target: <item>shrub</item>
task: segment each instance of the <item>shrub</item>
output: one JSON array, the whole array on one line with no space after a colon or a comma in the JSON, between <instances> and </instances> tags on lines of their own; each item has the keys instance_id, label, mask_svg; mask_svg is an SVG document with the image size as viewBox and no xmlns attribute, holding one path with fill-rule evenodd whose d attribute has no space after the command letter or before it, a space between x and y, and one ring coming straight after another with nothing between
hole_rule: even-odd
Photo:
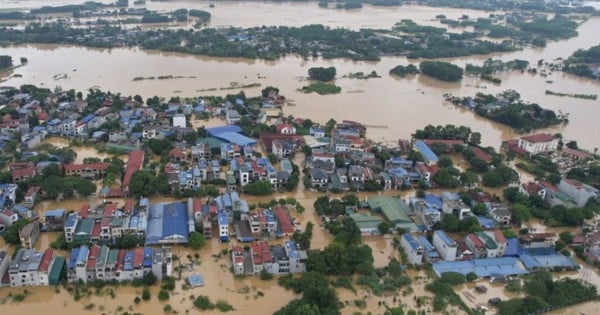
<instances>
[{"instance_id":1,"label":"shrub","mask_svg":"<svg viewBox=\"0 0 600 315\"><path fill-rule=\"evenodd\" d=\"M220 299L216 301L215 308L222 312L226 312L233 311L234 309L227 301Z\"/></svg>"},{"instance_id":2,"label":"shrub","mask_svg":"<svg viewBox=\"0 0 600 315\"><path fill-rule=\"evenodd\" d=\"M169 291L167 291L163 289L162 288L159 292L158 297L158 299L162 301L163 300L168 300L170 296L168 292Z\"/></svg>"},{"instance_id":3,"label":"shrub","mask_svg":"<svg viewBox=\"0 0 600 315\"><path fill-rule=\"evenodd\" d=\"M215 307L211 302L208 296L199 295L193 302L194 306L202 310L209 310L214 308Z\"/></svg>"}]
</instances>

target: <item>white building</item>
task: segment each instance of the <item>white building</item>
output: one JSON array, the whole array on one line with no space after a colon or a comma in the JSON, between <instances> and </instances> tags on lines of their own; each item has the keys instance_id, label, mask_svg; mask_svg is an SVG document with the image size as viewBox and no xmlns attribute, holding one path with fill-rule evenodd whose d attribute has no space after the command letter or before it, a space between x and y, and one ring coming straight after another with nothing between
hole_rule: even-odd
<instances>
[{"instance_id":1,"label":"white building","mask_svg":"<svg viewBox=\"0 0 600 315\"><path fill-rule=\"evenodd\" d=\"M186 116L183 114L175 114L172 119L172 125L173 127L186 128Z\"/></svg>"},{"instance_id":2,"label":"white building","mask_svg":"<svg viewBox=\"0 0 600 315\"><path fill-rule=\"evenodd\" d=\"M455 261L456 259L457 247L458 249L457 243L451 239L441 230L435 230L433 237L433 244L436 249L440 254L442 260L447 261Z\"/></svg>"},{"instance_id":3,"label":"white building","mask_svg":"<svg viewBox=\"0 0 600 315\"><path fill-rule=\"evenodd\" d=\"M412 234L406 233L402 235L400 243L401 246L404 250L408 258L408 262L414 265L418 265L422 264L423 256L423 248L419 242L413 238Z\"/></svg>"},{"instance_id":4,"label":"white building","mask_svg":"<svg viewBox=\"0 0 600 315\"><path fill-rule=\"evenodd\" d=\"M599 194L599 190L591 186L572 179L562 179L559 184L558 187L559 190L570 197L578 207L582 207L586 205L590 198L597 198Z\"/></svg>"},{"instance_id":5,"label":"white building","mask_svg":"<svg viewBox=\"0 0 600 315\"><path fill-rule=\"evenodd\" d=\"M542 134L536 134L523 137L518 140L518 147L532 154L537 154L547 152L551 152L555 151L558 147L559 139L549 134L544 133Z\"/></svg>"}]
</instances>

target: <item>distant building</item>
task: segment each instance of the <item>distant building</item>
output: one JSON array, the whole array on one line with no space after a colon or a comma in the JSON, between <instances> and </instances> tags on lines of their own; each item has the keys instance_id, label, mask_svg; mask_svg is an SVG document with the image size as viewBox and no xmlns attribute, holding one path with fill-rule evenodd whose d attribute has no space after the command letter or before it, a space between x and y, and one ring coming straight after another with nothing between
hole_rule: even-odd
<instances>
[{"instance_id":1,"label":"distant building","mask_svg":"<svg viewBox=\"0 0 600 315\"><path fill-rule=\"evenodd\" d=\"M600 194L599 190L589 185L585 184L573 179L569 179L563 178L558 185L558 189L570 197L576 205L578 207L582 207L586 205L590 199L598 198Z\"/></svg>"}]
</instances>

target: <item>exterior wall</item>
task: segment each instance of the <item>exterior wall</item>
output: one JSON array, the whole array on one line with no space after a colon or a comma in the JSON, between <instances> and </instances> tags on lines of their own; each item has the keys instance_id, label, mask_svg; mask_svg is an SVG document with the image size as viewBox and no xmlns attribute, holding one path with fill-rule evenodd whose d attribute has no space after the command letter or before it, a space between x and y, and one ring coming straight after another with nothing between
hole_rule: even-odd
<instances>
[{"instance_id":1,"label":"exterior wall","mask_svg":"<svg viewBox=\"0 0 600 315\"><path fill-rule=\"evenodd\" d=\"M532 154L536 154L544 152L549 152L554 151L557 149L558 145L558 139L553 139L552 141L544 142L537 142L533 143L523 139L519 139L518 146L523 149Z\"/></svg>"},{"instance_id":2,"label":"exterior wall","mask_svg":"<svg viewBox=\"0 0 600 315\"><path fill-rule=\"evenodd\" d=\"M442 260L447 261L455 261L456 259L457 246L449 246L439 237L437 233L434 233L433 240L433 245L440 254Z\"/></svg>"},{"instance_id":3,"label":"exterior wall","mask_svg":"<svg viewBox=\"0 0 600 315\"><path fill-rule=\"evenodd\" d=\"M421 248L417 250L414 250L413 248L408 242L404 236L403 236L400 243L402 247L407 255L409 263L418 265L422 264L423 253L423 249Z\"/></svg>"}]
</instances>

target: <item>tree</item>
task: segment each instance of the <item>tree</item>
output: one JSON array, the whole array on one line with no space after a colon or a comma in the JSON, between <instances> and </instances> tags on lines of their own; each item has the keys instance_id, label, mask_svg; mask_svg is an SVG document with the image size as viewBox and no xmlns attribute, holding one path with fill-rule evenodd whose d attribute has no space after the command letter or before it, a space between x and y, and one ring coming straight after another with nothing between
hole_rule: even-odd
<instances>
[{"instance_id":1,"label":"tree","mask_svg":"<svg viewBox=\"0 0 600 315\"><path fill-rule=\"evenodd\" d=\"M313 67L308 69L308 75L310 80L325 81L330 81L334 79L335 79L336 73L336 68L334 67L326 67L328 68L320 67Z\"/></svg>"},{"instance_id":2,"label":"tree","mask_svg":"<svg viewBox=\"0 0 600 315\"><path fill-rule=\"evenodd\" d=\"M151 295L150 290L148 287L144 287L146 288L143 288L141 298L142 296L142 300L147 301L151 299Z\"/></svg>"},{"instance_id":3,"label":"tree","mask_svg":"<svg viewBox=\"0 0 600 315\"><path fill-rule=\"evenodd\" d=\"M435 61L422 61L419 66L421 73L435 78L444 81L460 81L463 76L463 69L453 64L447 62Z\"/></svg>"},{"instance_id":4,"label":"tree","mask_svg":"<svg viewBox=\"0 0 600 315\"><path fill-rule=\"evenodd\" d=\"M200 295L195 299L193 303L195 307L199 308L201 310L209 310L214 308L214 304L212 303L211 302L208 296Z\"/></svg>"},{"instance_id":5,"label":"tree","mask_svg":"<svg viewBox=\"0 0 600 315\"><path fill-rule=\"evenodd\" d=\"M484 203L479 203L472 208L472 212L477 215L486 215L487 211L487 208Z\"/></svg>"},{"instance_id":6,"label":"tree","mask_svg":"<svg viewBox=\"0 0 600 315\"><path fill-rule=\"evenodd\" d=\"M473 282L473 281L477 280L478 276L474 272L470 272L465 276L467 281L469 282Z\"/></svg>"},{"instance_id":7,"label":"tree","mask_svg":"<svg viewBox=\"0 0 600 315\"><path fill-rule=\"evenodd\" d=\"M27 225L29 223L28 220L24 219L20 219L12 224L13 225L9 226L2 236L4 240L7 244L14 245L19 245L20 243L20 238L19 233L23 227Z\"/></svg>"},{"instance_id":8,"label":"tree","mask_svg":"<svg viewBox=\"0 0 600 315\"><path fill-rule=\"evenodd\" d=\"M194 232L190 234L188 244L192 249L197 250L201 249L205 244L206 242L204 237L201 233L197 232Z\"/></svg>"},{"instance_id":9,"label":"tree","mask_svg":"<svg viewBox=\"0 0 600 315\"><path fill-rule=\"evenodd\" d=\"M161 289L158 294L158 299L162 301L167 300L168 300L170 296L168 291Z\"/></svg>"},{"instance_id":10,"label":"tree","mask_svg":"<svg viewBox=\"0 0 600 315\"><path fill-rule=\"evenodd\" d=\"M482 139L481 133L477 132L472 132L469 138L469 144L477 146L478 145L481 143L481 137Z\"/></svg>"},{"instance_id":11,"label":"tree","mask_svg":"<svg viewBox=\"0 0 600 315\"><path fill-rule=\"evenodd\" d=\"M381 234L387 234L389 232L390 228L390 224L384 221L385 222L381 222L378 226L378 229Z\"/></svg>"},{"instance_id":12,"label":"tree","mask_svg":"<svg viewBox=\"0 0 600 315\"><path fill-rule=\"evenodd\" d=\"M120 249L130 249L138 246L141 242L141 241L136 235L130 234L126 234L116 239L116 247Z\"/></svg>"},{"instance_id":13,"label":"tree","mask_svg":"<svg viewBox=\"0 0 600 315\"><path fill-rule=\"evenodd\" d=\"M150 272L149 272L143 276L142 281L145 286L150 286L154 285L157 281L158 280L157 278L151 270Z\"/></svg>"},{"instance_id":14,"label":"tree","mask_svg":"<svg viewBox=\"0 0 600 315\"><path fill-rule=\"evenodd\" d=\"M245 192L251 195L256 195L258 196L263 195L267 195L272 193L272 187L270 182L266 180L261 180L248 184L243 187L244 192Z\"/></svg>"},{"instance_id":15,"label":"tree","mask_svg":"<svg viewBox=\"0 0 600 315\"><path fill-rule=\"evenodd\" d=\"M521 204L515 204L512 209L514 216L515 220L519 223L528 221L531 217L530 209L526 206Z\"/></svg>"},{"instance_id":16,"label":"tree","mask_svg":"<svg viewBox=\"0 0 600 315\"><path fill-rule=\"evenodd\" d=\"M438 166L442 167L442 168L446 167L450 167L453 166L453 162L452 159L446 156L444 156L440 158L438 162Z\"/></svg>"}]
</instances>

